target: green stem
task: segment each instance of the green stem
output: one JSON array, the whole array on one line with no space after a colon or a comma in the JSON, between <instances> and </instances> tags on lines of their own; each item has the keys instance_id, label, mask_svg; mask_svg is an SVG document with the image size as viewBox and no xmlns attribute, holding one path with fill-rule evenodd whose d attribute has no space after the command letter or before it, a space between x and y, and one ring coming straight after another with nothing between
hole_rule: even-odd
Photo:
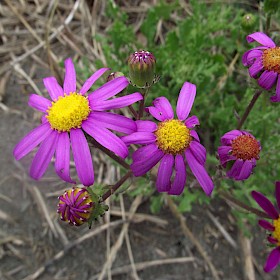
<instances>
[{"instance_id":1,"label":"green stem","mask_svg":"<svg viewBox=\"0 0 280 280\"><path fill-rule=\"evenodd\" d=\"M151 87L147 87L142 94L143 95L143 99L140 102L139 106L138 115L137 119L139 120L143 117L145 106L145 100L147 95L150 88Z\"/></svg>"}]
</instances>

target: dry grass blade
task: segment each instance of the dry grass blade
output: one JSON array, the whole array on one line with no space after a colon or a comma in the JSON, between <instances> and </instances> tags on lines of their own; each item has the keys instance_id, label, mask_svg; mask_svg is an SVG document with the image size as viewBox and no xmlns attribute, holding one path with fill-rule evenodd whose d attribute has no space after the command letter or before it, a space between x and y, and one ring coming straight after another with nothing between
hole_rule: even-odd
<instances>
[{"instance_id":1,"label":"dry grass blade","mask_svg":"<svg viewBox=\"0 0 280 280\"><path fill-rule=\"evenodd\" d=\"M6 222L11 224L15 224L15 220L11 217L12 216L8 214L0 209L0 220L2 220Z\"/></svg>"}]
</instances>

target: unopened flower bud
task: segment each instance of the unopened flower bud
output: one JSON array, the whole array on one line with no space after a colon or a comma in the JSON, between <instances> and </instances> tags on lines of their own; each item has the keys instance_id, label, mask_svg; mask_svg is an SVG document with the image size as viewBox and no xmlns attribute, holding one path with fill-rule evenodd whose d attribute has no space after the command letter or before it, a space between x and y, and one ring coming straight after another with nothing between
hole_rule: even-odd
<instances>
[{"instance_id":1,"label":"unopened flower bud","mask_svg":"<svg viewBox=\"0 0 280 280\"><path fill-rule=\"evenodd\" d=\"M129 74L131 82L134 86L136 86L140 88L143 88L151 86L154 80L155 76L156 60L153 54L147 51L141 50L143 51L137 51L130 55L128 59Z\"/></svg>"},{"instance_id":2,"label":"unopened flower bud","mask_svg":"<svg viewBox=\"0 0 280 280\"><path fill-rule=\"evenodd\" d=\"M244 31L249 32L253 31L256 25L257 19L256 21L256 16L252 15L254 14L247 13L249 14L245 14L242 18L241 25Z\"/></svg>"},{"instance_id":3,"label":"unopened flower bud","mask_svg":"<svg viewBox=\"0 0 280 280\"><path fill-rule=\"evenodd\" d=\"M108 82L115 79L116 78L124 76L125 75L121 72L112 72L112 74L111 72L107 78L107 82Z\"/></svg>"},{"instance_id":4,"label":"unopened flower bud","mask_svg":"<svg viewBox=\"0 0 280 280\"><path fill-rule=\"evenodd\" d=\"M75 187L67 191L62 195L58 197L59 201L58 208L57 212L61 215L61 220L66 221L75 226L79 226L85 222L90 218L91 213L93 209L93 203L90 195L88 191L84 188L79 188Z\"/></svg>"}]
</instances>

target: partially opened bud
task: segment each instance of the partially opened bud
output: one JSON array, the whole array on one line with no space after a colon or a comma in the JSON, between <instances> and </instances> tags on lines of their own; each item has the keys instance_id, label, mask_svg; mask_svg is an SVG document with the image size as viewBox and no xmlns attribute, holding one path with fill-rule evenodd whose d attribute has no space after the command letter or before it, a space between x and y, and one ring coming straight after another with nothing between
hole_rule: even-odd
<instances>
[{"instance_id":1,"label":"partially opened bud","mask_svg":"<svg viewBox=\"0 0 280 280\"><path fill-rule=\"evenodd\" d=\"M140 88L143 88L151 86L154 80L155 76L156 59L155 58L153 54L147 51L141 50L143 51L137 51L130 55L128 59L129 74L130 78L132 84Z\"/></svg>"},{"instance_id":2,"label":"partially opened bud","mask_svg":"<svg viewBox=\"0 0 280 280\"><path fill-rule=\"evenodd\" d=\"M58 208L57 212L61 215L61 220L66 221L73 225L78 226L82 224L87 221L90 217L93 209L93 203L90 195L88 191L84 188L79 188L75 187L67 191L62 195L58 197L59 201Z\"/></svg>"}]
</instances>

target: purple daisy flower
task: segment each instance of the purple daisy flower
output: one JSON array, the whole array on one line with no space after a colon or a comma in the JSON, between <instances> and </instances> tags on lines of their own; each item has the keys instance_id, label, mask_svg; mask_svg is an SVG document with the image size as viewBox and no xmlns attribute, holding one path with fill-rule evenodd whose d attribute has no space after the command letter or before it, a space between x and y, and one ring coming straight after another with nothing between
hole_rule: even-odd
<instances>
[{"instance_id":1,"label":"purple daisy flower","mask_svg":"<svg viewBox=\"0 0 280 280\"><path fill-rule=\"evenodd\" d=\"M186 171L186 163L188 164L192 172L207 195L210 195L214 187L212 180L205 170L206 150L201 144L197 133L193 128L200 123L196 116L188 117L194 101L196 93L196 86L186 81L181 90L178 98L176 112L179 119L174 119L174 113L170 102L164 97L160 97L155 99L152 106L147 108L147 111L160 122L158 124L152 121L136 121L138 131L123 137L122 140L127 144L138 144L145 145L132 154L133 161L131 168L135 176L141 176L146 173L160 161L157 178L156 185L159 192L166 192L173 195L177 195L181 194L185 186L187 174ZM174 170L174 178L171 177Z\"/></svg>"},{"instance_id":2,"label":"purple daisy flower","mask_svg":"<svg viewBox=\"0 0 280 280\"><path fill-rule=\"evenodd\" d=\"M61 214L61 220L66 221L73 225L78 226L82 224L87 221L90 217L91 213L93 209L93 202L89 193L85 188L79 188L75 187L67 191L62 195L58 197L59 201L57 213Z\"/></svg>"},{"instance_id":3,"label":"purple daisy flower","mask_svg":"<svg viewBox=\"0 0 280 280\"><path fill-rule=\"evenodd\" d=\"M277 47L275 43L265 34L260 32L256 32L247 36L248 43L256 41L262 45L254 48L244 53L242 60L243 65L249 67L249 73L252 78L257 79L260 86L266 90L270 90L276 82L276 94L269 99L273 102L280 102L280 47Z\"/></svg>"},{"instance_id":4,"label":"purple daisy flower","mask_svg":"<svg viewBox=\"0 0 280 280\"><path fill-rule=\"evenodd\" d=\"M99 79L109 68L102 68L95 72L84 84L78 93L76 89L76 74L73 61L69 58L65 60L65 76L63 89L54 77L48 77L42 80L52 100L52 101L35 94L31 94L28 103L31 107L43 112L42 124L34 129L21 140L16 146L14 150L14 157L18 160L26 155L41 143L31 165L30 172L30 176L37 180L41 178L45 172L54 154L55 154L55 169L58 176L66 182L75 183L70 176L70 145L72 150L74 160L78 176L83 185L88 186L94 184L94 173L92 159L88 144L83 131L90 135L99 143L119 156L123 158L127 157L128 153L128 149L121 139L109 130L114 130L123 133L128 134L136 131L136 125L133 120L126 117L105 111L108 110L121 108L135 103L143 98L140 93L135 93L121 97L108 100L128 86L129 82L125 77L120 77L108 82L88 95L85 95L97 79Z\"/></svg>"},{"instance_id":5,"label":"purple daisy flower","mask_svg":"<svg viewBox=\"0 0 280 280\"><path fill-rule=\"evenodd\" d=\"M228 132L221 137L221 142L222 146L218 147L218 153L222 167L226 167L227 163L231 161L234 162L231 168L227 173L227 176L236 180L244 180L248 178L251 174L253 169L256 165L256 160L259 160L259 155L261 148L259 141L257 141L253 135L245 131L233 130Z\"/></svg>"},{"instance_id":6,"label":"purple daisy flower","mask_svg":"<svg viewBox=\"0 0 280 280\"><path fill-rule=\"evenodd\" d=\"M274 270L280 262L280 214L271 202L271 201L267 199L264 195L257 191L253 191L252 196L258 204L267 214L273 221L270 223L265 220L260 220L259 225L271 233L267 238L268 241L276 247L272 250L267 259L264 269L265 272L270 272ZM280 210L280 181L275 182L275 195L278 207Z\"/></svg>"}]
</instances>

